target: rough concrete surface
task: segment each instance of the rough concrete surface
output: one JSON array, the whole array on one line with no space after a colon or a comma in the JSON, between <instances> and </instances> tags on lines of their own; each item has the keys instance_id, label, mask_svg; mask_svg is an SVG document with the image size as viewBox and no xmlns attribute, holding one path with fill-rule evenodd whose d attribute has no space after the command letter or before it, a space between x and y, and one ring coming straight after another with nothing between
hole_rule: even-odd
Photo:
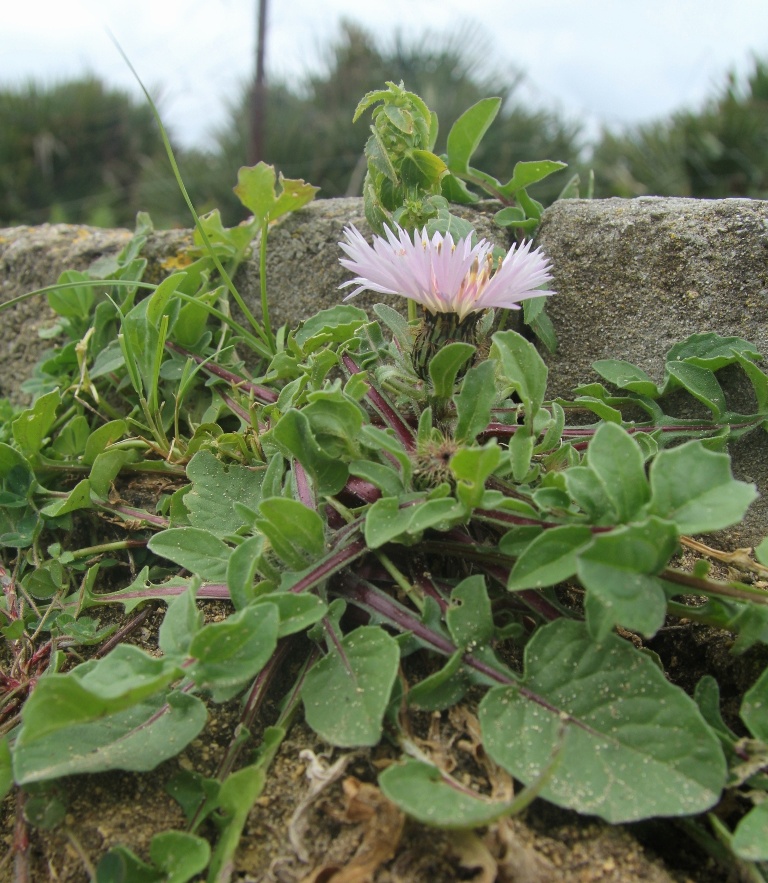
<instances>
[{"instance_id":1,"label":"rough concrete surface","mask_svg":"<svg viewBox=\"0 0 768 883\"><path fill-rule=\"evenodd\" d=\"M739 336L751 342L768 358L768 201L741 199L710 200L648 197L635 199L571 200L558 202L545 211L537 238L552 260L556 294L547 308L558 335L558 353L546 357L550 368L550 392L567 396L576 385L601 379L589 368L596 359L620 357L640 366L658 382L663 376L664 356L673 344L693 334L712 331L724 336ZM756 432L731 447L735 476L757 484L762 496L751 508L746 520L723 538L733 545L756 545L768 532L768 439L764 432ZM738 377L725 387L727 394L749 401L748 385Z\"/></svg>"},{"instance_id":2,"label":"rough concrete surface","mask_svg":"<svg viewBox=\"0 0 768 883\"><path fill-rule=\"evenodd\" d=\"M711 331L746 338L768 357L768 202L742 199L716 200L641 198L632 200L566 200L546 210L537 238L552 260L557 294L548 305L559 339L558 353L547 356L553 394L568 395L575 385L598 379L589 366L598 358L624 358L638 365L660 380L666 350L692 333ZM293 324L316 311L337 304L344 295L338 286L350 276L338 263L343 227L351 223L368 235L361 199L333 199L314 202L270 231L268 277L272 325ZM118 252L130 235L128 231L47 225L42 227L0 230L0 302L54 282L63 269L84 269L100 255ZM37 297L1 314L0 394L19 400L18 387L49 343L38 339L38 329L53 323L51 314ZM753 545L768 532L768 443L763 433L755 433L732 448L736 476L756 482L763 494L743 526L727 535L730 544ZM175 258L191 241L188 231L154 233L146 251L156 270ZM241 293L258 314L259 290L258 255L254 255L236 277ZM479 233L504 244L503 234L482 214L471 215ZM397 306L397 299L365 294L354 301L365 308L380 299Z\"/></svg>"},{"instance_id":3,"label":"rough concrete surface","mask_svg":"<svg viewBox=\"0 0 768 883\"><path fill-rule=\"evenodd\" d=\"M54 283L64 270L86 270L95 261L104 256L118 254L131 238L131 232L123 229L110 230L76 225L45 225L36 227L0 228L0 304ZM32 373L36 363L51 346L51 341L40 337L39 332L54 325L56 317L42 294L23 301L0 313L0 396L23 404L29 399L20 392L20 386ZM174 256L191 243L191 233L187 231L163 231L153 234L142 254L149 261L146 277L157 281L164 261Z\"/></svg>"}]
</instances>

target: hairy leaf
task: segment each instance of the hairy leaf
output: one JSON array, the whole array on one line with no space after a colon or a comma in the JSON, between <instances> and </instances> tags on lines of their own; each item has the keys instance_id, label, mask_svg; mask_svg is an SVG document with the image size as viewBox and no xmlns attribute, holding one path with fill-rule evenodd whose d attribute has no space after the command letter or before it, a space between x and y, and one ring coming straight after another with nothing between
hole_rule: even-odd
<instances>
[{"instance_id":1,"label":"hairy leaf","mask_svg":"<svg viewBox=\"0 0 768 883\"><path fill-rule=\"evenodd\" d=\"M323 739L339 747L373 746L381 739L383 718L396 677L400 655L397 642L379 627L363 626L346 635L337 646L332 645L327 655L314 665L307 675L301 693L305 708L307 722Z\"/></svg>"},{"instance_id":2,"label":"hairy leaf","mask_svg":"<svg viewBox=\"0 0 768 883\"><path fill-rule=\"evenodd\" d=\"M480 720L486 749L490 756L519 780L529 784L540 775L560 742L562 758L550 782L542 790L542 796L558 805L599 816L614 824L656 816L689 815L705 811L718 800L728 772L719 741L703 720L693 701L665 678L661 668L627 642L612 634L599 644L593 643L584 624L560 619L540 629L526 646L523 685L493 688L480 703Z\"/></svg>"}]
</instances>

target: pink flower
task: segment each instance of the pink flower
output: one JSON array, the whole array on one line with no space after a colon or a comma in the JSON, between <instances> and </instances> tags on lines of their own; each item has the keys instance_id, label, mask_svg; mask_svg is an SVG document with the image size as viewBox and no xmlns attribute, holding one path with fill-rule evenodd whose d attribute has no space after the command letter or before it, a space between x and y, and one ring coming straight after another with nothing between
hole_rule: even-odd
<instances>
[{"instance_id":1,"label":"pink flower","mask_svg":"<svg viewBox=\"0 0 768 883\"><path fill-rule=\"evenodd\" d=\"M341 264L357 276L341 286L358 285L344 300L352 298L364 290L405 296L421 304L432 313L456 313L460 322L471 313L493 307L519 309L519 303L526 299L555 293L538 288L552 280L549 262L539 248L532 250L530 241L512 247L499 267L494 271L492 254L493 244L483 239L473 247L469 236L455 243L450 233L445 234L435 233L430 240L425 228L420 234L414 232L412 241L406 232L398 227L395 233L385 227L386 239L376 235L371 247L356 228L345 227L346 242L338 243L349 257L340 259Z\"/></svg>"}]
</instances>

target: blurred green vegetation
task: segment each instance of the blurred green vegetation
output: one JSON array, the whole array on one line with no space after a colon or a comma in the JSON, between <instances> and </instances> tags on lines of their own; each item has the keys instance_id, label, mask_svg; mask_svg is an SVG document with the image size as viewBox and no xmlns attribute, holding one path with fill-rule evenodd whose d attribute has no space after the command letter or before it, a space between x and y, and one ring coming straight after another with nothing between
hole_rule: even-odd
<instances>
[{"instance_id":1,"label":"blurred green vegetation","mask_svg":"<svg viewBox=\"0 0 768 883\"><path fill-rule=\"evenodd\" d=\"M137 211L141 210L139 179L142 169L165 156L150 107L123 91L108 87L94 76L47 87L31 83L20 88L0 90L0 223L7 225L62 221L110 226L132 223Z\"/></svg>"},{"instance_id":2,"label":"blurred green vegetation","mask_svg":"<svg viewBox=\"0 0 768 883\"><path fill-rule=\"evenodd\" d=\"M671 118L632 128L620 134L604 133L593 151L591 163L595 171L597 196L632 197L642 195L681 196L703 198L747 197L763 199L768 198L768 63L754 59L751 72L743 83L732 72L723 87L698 110L686 110L673 114Z\"/></svg>"},{"instance_id":3,"label":"blurred green vegetation","mask_svg":"<svg viewBox=\"0 0 768 883\"><path fill-rule=\"evenodd\" d=\"M438 153L455 118L479 99L495 94L503 99L502 112L484 138L472 164L503 180L519 160L554 159L569 163L569 170L542 183L532 195L547 205L555 199L573 172L595 171L595 196L678 195L700 197L768 197L768 64L756 60L745 83L733 75L703 107L620 132L603 131L592 146L587 144L579 121L558 110L529 106L520 96L523 74L518 70L495 66L482 31L395 39L386 45L358 26L346 23L328 48L321 68L296 84L268 83L264 159L290 178L302 178L321 187L320 196L360 195L365 168L362 153L368 134L368 117L352 126L352 113L362 95L393 79L422 96L441 121ZM190 226L188 212L174 182L149 106L142 100L90 77L47 87L31 83L18 89L0 89L0 225L60 222L132 227L137 210L149 211L157 226ZM247 155L249 89L245 86L229 106L227 122L212 133L212 148L175 151L191 197L201 213L218 206L227 224L236 224L244 213L231 188Z\"/></svg>"}]
</instances>

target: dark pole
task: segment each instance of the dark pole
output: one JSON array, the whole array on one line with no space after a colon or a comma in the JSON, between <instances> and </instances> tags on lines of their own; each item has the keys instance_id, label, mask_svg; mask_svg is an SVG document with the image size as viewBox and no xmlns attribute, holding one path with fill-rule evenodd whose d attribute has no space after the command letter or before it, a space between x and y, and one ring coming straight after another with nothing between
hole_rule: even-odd
<instances>
[{"instance_id":1,"label":"dark pole","mask_svg":"<svg viewBox=\"0 0 768 883\"><path fill-rule=\"evenodd\" d=\"M250 133L248 149L248 164L254 165L263 159L264 145L264 136L266 113L266 89L264 65L265 53L268 0L258 0L258 16L256 50L256 66L255 77L252 89L250 115Z\"/></svg>"}]
</instances>

